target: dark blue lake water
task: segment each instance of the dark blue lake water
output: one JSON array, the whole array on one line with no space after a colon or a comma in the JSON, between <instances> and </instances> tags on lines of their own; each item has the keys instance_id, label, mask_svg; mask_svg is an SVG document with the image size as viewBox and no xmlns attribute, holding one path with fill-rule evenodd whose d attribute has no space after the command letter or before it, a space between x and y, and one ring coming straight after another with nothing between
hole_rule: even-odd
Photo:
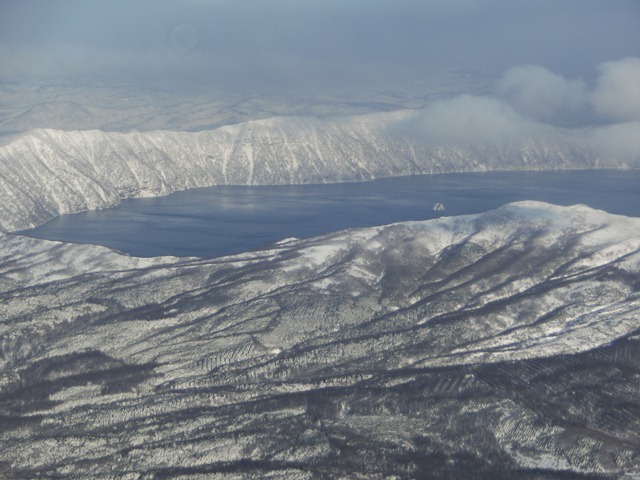
<instances>
[{"instance_id":1,"label":"dark blue lake water","mask_svg":"<svg viewBox=\"0 0 640 480\"><path fill-rule=\"evenodd\" d=\"M40 238L105 245L136 256L150 256L165 255L215 257L260 248L287 237L307 237L347 228L379 225L401 221L429 219L439 215L431 209L435 201L444 203L446 211L439 214L457 215L483 212L513 201L532 199L563 205L582 203L614 213L640 217L640 171L599 171L486 173L429 175L384 179L363 183L321 185L256 187L230 186L202 188L158 198L126 200L117 208L61 216L37 228L23 233Z\"/></svg>"}]
</instances>

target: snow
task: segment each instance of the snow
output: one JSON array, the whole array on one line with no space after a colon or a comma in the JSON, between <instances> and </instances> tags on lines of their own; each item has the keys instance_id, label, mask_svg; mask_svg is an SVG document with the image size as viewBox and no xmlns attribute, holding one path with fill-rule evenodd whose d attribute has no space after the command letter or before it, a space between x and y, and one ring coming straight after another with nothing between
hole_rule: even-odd
<instances>
[{"instance_id":1,"label":"snow","mask_svg":"<svg viewBox=\"0 0 640 480\"><path fill-rule=\"evenodd\" d=\"M514 165L513 158L519 157L523 144L498 145L493 149L477 150L471 147L432 145L418 139L389 134L393 125L407 116L408 112L400 111L328 120L300 117L278 117L198 132L156 131L119 133L96 130L74 131L35 129L14 138L0 147L0 202L4 207L0 213L0 230L16 231L33 227L61 214L114 206L126 198L164 195L184 189L215 185L243 184L250 185L299 184L354 181L400 175L470 171L507 170L524 167ZM595 168L598 160L590 151L576 150L575 132L556 133L528 141L547 148L553 146L557 157L529 155L526 169ZM617 166L613 160L608 167Z\"/></svg>"},{"instance_id":2,"label":"snow","mask_svg":"<svg viewBox=\"0 0 640 480\"><path fill-rule=\"evenodd\" d=\"M219 269L250 272L269 266L270 276L237 284L232 291L236 305L304 280L309 289L323 295L342 292L356 298L387 294L382 288L388 271L387 259L401 260L399 248L410 248L416 258L402 260L412 267L405 272L421 276L429 273L416 267L422 263L429 265L438 260L445 248L467 241L482 245L486 254L501 249L507 241L516 246L527 233L534 231L542 249L548 249L565 237L575 237L575 249L580 255L563 274L567 278L579 278L580 273L615 263L634 275L640 263L640 220L606 214L583 206L559 207L538 202L518 202L482 215L442 218L430 221L401 223L382 227L349 230L307 240L285 240L271 250L211 260L164 258L141 259L123 255L103 247L44 241L13 235L0 235L0 272L6 284L27 288L67 281L89 275L102 282L101 290L110 291L112 285L128 285L119 295L129 308L153 302L164 303L181 291L194 291L205 286ZM548 318L543 328L519 328L510 333L476 341L474 348L491 349L505 345L518 345L519 357L581 350L605 343L628 331L630 321L636 311L635 302L622 300L632 293L617 286L607 290L602 283L584 280L575 287L558 288L525 305L536 310L535 316L544 316L561 306L574 305L572 315ZM460 275L448 280L447 289L465 288L465 295L451 298L440 306L434 304L413 323L428 326L435 312L471 310L513 298L545 281L554 269L549 266L541 275L530 272L506 277L501 288L494 288L492 276L476 279ZM116 350L158 332L175 328L202 315L218 316L224 311L223 305L210 304L193 311L185 310L176 300L161 309L163 317L150 322L138 317L128 320L129 333L113 335L109 326L102 327ZM39 322L57 326L89 311L94 315L107 310L106 306L96 303L65 305L66 300L42 294L30 301L33 305L48 305L47 311L39 314ZM509 329L518 323L515 316L519 304L496 315L493 328ZM404 308L421 309L422 294L414 293L398 304L398 298L387 308L397 312ZM9 316L17 315L28 306L18 298L5 300L5 310ZM451 349L451 361L475 358L465 349ZM234 322L224 321L219 328L231 328ZM594 297L603 301L610 297L612 303L593 303ZM9 324L2 324L2 333L10 334ZM79 345L90 340L81 336L75 344ZM82 292L82 283L69 292ZM514 354L496 353L496 359ZM474 287L464 286L472 279Z\"/></svg>"},{"instance_id":3,"label":"snow","mask_svg":"<svg viewBox=\"0 0 640 480\"><path fill-rule=\"evenodd\" d=\"M466 417L451 414L457 408L475 421L471 434L477 434L478 426L520 465L557 470L589 469L555 446L572 438L563 426L543 424L537 414L522 415L526 402L516 405L518 389L507 388L510 398L497 405L490 396L499 391L473 376L474 369L510 369L514 362L535 359L543 364L620 343L637 331L640 300L636 292L640 274L640 219L621 217L579 206L560 207L538 202L519 202L482 214L347 230L309 239L288 239L266 250L213 259L171 258L137 259L103 247L36 240L16 234L0 234L0 384L7 399L15 392L26 406L31 405L20 387L32 379L45 394L27 414L41 416L43 421L0 434L0 449L14 468L43 468L76 474L98 466L94 459L121 459L120 451L136 452L119 461L145 472L162 465L192 466L263 458L312 459L330 455L326 433L353 431L368 439L416 453L414 439L421 435L437 441L450 422L460 421L466 436ZM94 363L80 366L64 361L91 352L100 353ZM634 457L607 458L623 466L633 465ZM482 448L475 438L465 438L464 448ZM398 408L391 399L402 399L406 381L408 400ZM598 452L589 442L580 445L580 452ZM454 375L452 367L469 368L468 375ZM476 381L480 385L478 397L468 387ZM109 362L117 367L102 374ZM607 356L599 366L612 364Z\"/></svg>"}]
</instances>

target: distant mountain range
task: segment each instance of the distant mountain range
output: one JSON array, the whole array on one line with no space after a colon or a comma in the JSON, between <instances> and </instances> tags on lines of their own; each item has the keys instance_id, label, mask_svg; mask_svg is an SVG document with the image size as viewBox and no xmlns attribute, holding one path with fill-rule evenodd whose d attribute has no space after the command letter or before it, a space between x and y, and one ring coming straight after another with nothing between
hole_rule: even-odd
<instances>
[{"instance_id":1,"label":"distant mountain range","mask_svg":"<svg viewBox=\"0 0 640 480\"><path fill-rule=\"evenodd\" d=\"M634 478L640 474L640 322L640 220L611 215L582 206L559 207L537 202L520 202L483 214L344 231L306 240L285 240L269 249L213 260L129 257L99 246L71 245L0 233L0 475L4 478L181 478L188 475L233 478ZM165 147L169 134L121 136L141 151L153 149L152 137ZM228 178L243 178L250 170L245 163L242 169L226 171ZM111 151L125 166L123 142ZM244 126L228 130L229 140L241 138ZM50 131L40 145L65 138ZM81 154L77 142L63 158ZM254 165L253 180L267 171ZM104 134L88 133L77 137L91 140ZM275 132L278 122L261 126ZM231 152L246 152L241 142ZM171 145L184 145L178 134Z\"/></svg>"},{"instance_id":2,"label":"distant mountain range","mask_svg":"<svg viewBox=\"0 0 640 480\"><path fill-rule=\"evenodd\" d=\"M95 131L34 130L16 137L0 148L0 230L12 231L34 227L60 214L114 206L123 198L162 195L190 188L214 185L262 185L320 183L368 180L381 177L430 173L508 170L576 169L624 165L617 160L595 153L586 146L580 131L540 126L532 135L485 144L433 142L413 132L403 132L401 128L416 112L406 110L398 112L382 113L325 120L303 117L282 117L253 121L196 133L163 131L122 133Z\"/></svg>"}]
</instances>

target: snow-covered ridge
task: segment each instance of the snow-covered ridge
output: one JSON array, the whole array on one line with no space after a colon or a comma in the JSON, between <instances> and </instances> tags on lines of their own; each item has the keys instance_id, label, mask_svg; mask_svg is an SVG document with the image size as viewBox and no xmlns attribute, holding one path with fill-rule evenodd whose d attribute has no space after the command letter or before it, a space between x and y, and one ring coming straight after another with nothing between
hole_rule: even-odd
<instances>
[{"instance_id":1,"label":"snow-covered ridge","mask_svg":"<svg viewBox=\"0 0 640 480\"><path fill-rule=\"evenodd\" d=\"M0 230L11 231L34 227L60 214L114 206L123 198L164 195L175 191L204 186L234 184L247 185L296 184L370 180L374 178L414 174L496 170L524 170L588 168L619 165L614 161L608 162L586 148L576 132L540 127L533 136L484 146L432 144L413 132L403 133L401 127L415 114L411 110L325 120L300 117L282 117L248 122L197 133L163 131L122 133L91 131L34 130L17 138L0 148Z\"/></svg>"},{"instance_id":2,"label":"snow-covered ridge","mask_svg":"<svg viewBox=\"0 0 640 480\"><path fill-rule=\"evenodd\" d=\"M99 246L65 244L0 233L0 403L4 417L0 437L0 472L8 477L30 478L61 475L98 478L155 470L162 473L240 471L244 478L264 478L271 469L288 468L321 474L314 468L330 468L331 477L366 470L368 455L389 457L384 476L399 473L398 451L420 457L426 448L444 451L448 458L465 458L470 450L482 461L499 457L514 479L535 466L551 471L596 472L613 479L620 471L640 473L637 449L640 421L637 410L640 295L640 219L615 216L583 206L559 207L537 202L518 202L484 214L343 231L309 239L291 239L266 250L209 260L182 258L136 259ZM356 458L336 453L333 439L358 447Z\"/></svg>"},{"instance_id":3,"label":"snow-covered ridge","mask_svg":"<svg viewBox=\"0 0 640 480\"><path fill-rule=\"evenodd\" d=\"M151 301L176 303L181 294L225 284L225 276L233 277L234 291L225 301L216 304L215 311L227 302L243 303L298 284L308 294L322 298L327 294L354 299L373 296L380 302L373 317L383 314L384 322L390 321L384 309L407 309L399 317L404 322L428 323L428 317L407 313L423 310L422 298L443 291L450 308L472 310L490 302L510 297L552 280L587 277L586 273L614 267L635 276L640 274L640 219L614 215L584 206L562 207L534 201L511 203L485 214L443 218L427 221L404 222L385 226L347 230L309 239L292 239L275 244L272 248L209 260L167 257L144 259L128 256L101 246L68 244L0 233L0 299L15 286L26 290L45 285L80 281L76 287L90 292L93 280L109 286L104 292L117 291L138 306ZM580 342L557 341L556 335L548 338L538 326L524 336L535 332L536 342L551 342L549 348L522 349L506 355L544 355L588 349L611 341L628 330L620 325L621 330L613 329ZM483 258L496 255L521 258L493 273L482 271ZM604 297L594 297L575 305L582 313L574 315L569 323L592 314L590 302L602 309ZM576 291L570 288L559 297L562 287L540 302L537 308L545 310L548 304L567 301ZM26 306L18 296L4 305L5 319L11 319ZM285 334L271 341L292 346L305 329L289 331ZM632 304L622 300L633 293L624 289L606 294L626 309ZM1 334L20 331L20 321L5 323ZM185 313L178 308L174 314L162 314L181 323ZM5 342L4 357L11 364L11 348ZM118 301L125 310L133 307L127 301ZM452 362L466 361L467 354L462 354ZM441 363L443 357L439 355L427 361ZM448 294L459 289L456 301ZM58 307L53 306L46 315L52 315ZM434 307L435 299L424 312ZM122 283L131 287L121 290ZM505 328L499 323L492 328ZM39 321L39 329L47 325ZM315 324L314 329L327 327ZM274 330L264 334L272 337ZM66 302L62 296L56 302Z\"/></svg>"}]
</instances>

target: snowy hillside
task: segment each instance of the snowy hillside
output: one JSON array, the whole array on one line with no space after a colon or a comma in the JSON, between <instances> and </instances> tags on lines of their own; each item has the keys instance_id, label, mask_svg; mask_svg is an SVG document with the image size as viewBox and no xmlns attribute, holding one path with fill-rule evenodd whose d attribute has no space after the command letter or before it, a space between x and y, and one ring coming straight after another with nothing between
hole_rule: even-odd
<instances>
[{"instance_id":1,"label":"snowy hillside","mask_svg":"<svg viewBox=\"0 0 640 480\"><path fill-rule=\"evenodd\" d=\"M621 472L640 474L640 416L636 407L640 381L640 294L640 220L614 216L582 206L562 207L522 201L485 214L344 231L312 239L283 241L271 249L212 260L166 258L136 259L96 246L71 245L0 234L0 413L0 474L12 479L45 476L117 477L234 474L241 478L335 478L345 475L378 478L536 478L620 477Z\"/></svg>"},{"instance_id":2,"label":"snowy hillside","mask_svg":"<svg viewBox=\"0 0 640 480\"><path fill-rule=\"evenodd\" d=\"M403 134L400 127L415 114L411 110L343 118L331 121L299 117L283 117L249 122L197 133L168 131L121 133L94 131L35 130L20 136L0 148L0 230L12 231L33 227L61 214L116 205L122 198L160 195L195 187L229 184L261 185L319 183L368 180L381 177L428 173L498 170L589 168L602 165L617 166L615 159L604 159L587 149L578 133L540 126L534 134L518 139L479 146L430 142L412 132Z\"/></svg>"}]
</instances>

